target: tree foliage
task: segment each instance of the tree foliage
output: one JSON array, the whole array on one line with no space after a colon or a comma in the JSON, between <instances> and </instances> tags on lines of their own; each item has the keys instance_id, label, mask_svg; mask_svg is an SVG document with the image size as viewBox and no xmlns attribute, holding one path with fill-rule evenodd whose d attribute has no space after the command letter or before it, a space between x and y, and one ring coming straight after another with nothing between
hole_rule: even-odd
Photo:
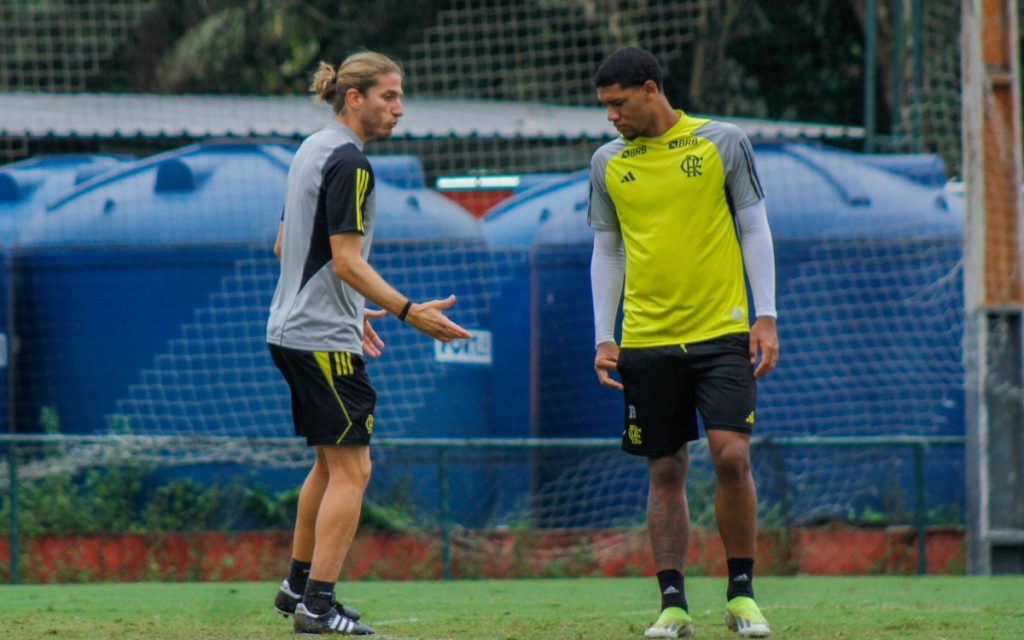
<instances>
[{"instance_id":1,"label":"tree foliage","mask_svg":"<svg viewBox=\"0 0 1024 640\"><path fill-rule=\"evenodd\" d=\"M452 6L451 0L373 0L168 0L157 3L136 33L135 40L121 50L111 65L121 73L101 75L91 83L90 90L151 91L172 93L297 94L307 91L310 74L319 59L337 63L354 51L371 48L403 60L423 42L425 31L437 25L438 13ZM697 43L661 55L670 72L665 88L673 104L702 113L859 124L862 120L864 61L864 0L725 0L697 3L700 13ZM593 18L594 34L566 33L551 37L607 42L609 49L631 41L629 25L621 21L626 1L535 0L547 10L582 10ZM880 0L880 103L885 106L893 34L888 19L893 3L905 0ZM539 82L559 82L549 74L522 68L515 74ZM664 12L679 3L651 0L643 6ZM580 96L578 104L592 103L592 95ZM505 19L500 6L493 7L496 19ZM473 78L465 78L465 86L473 86ZM549 28L558 31L557 20Z\"/></svg>"},{"instance_id":2,"label":"tree foliage","mask_svg":"<svg viewBox=\"0 0 1024 640\"><path fill-rule=\"evenodd\" d=\"M702 111L709 113L830 122L857 123L862 122L863 33L860 21L856 19L852 6L856 0L817 0L781 3L770 0L748 0L744 2L722 3L717 11L724 14L709 24L710 54L703 61L704 73L694 72L691 77L701 79L701 84L690 85L688 98Z\"/></svg>"},{"instance_id":3,"label":"tree foliage","mask_svg":"<svg viewBox=\"0 0 1024 640\"><path fill-rule=\"evenodd\" d=\"M432 24L436 11L448 2L429 0L413 3L396 0L355 1L349 0L176 0L159 3L159 8L142 24L138 41L123 53L119 63L132 69L127 90L182 93L281 94L306 92L310 74L319 59L337 63L350 53L369 48L403 59L420 32Z\"/></svg>"}]
</instances>

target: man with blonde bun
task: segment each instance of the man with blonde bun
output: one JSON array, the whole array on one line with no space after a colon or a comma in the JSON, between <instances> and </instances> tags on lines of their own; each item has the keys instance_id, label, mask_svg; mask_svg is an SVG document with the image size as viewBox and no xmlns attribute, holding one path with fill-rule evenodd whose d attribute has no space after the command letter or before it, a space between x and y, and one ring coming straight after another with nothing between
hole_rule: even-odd
<instances>
[{"instance_id":1,"label":"man with blonde bun","mask_svg":"<svg viewBox=\"0 0 1024 640\"><path fill-rule=\"evenodd\" d=\"M469 334L443 314L455 304L455 296L416 304L389 285L368 263L375 221L374 173L362 148L367 141L389 137L403 114L402 68L386 56L368 51L349 56L337 70L322 61L311 86L317 98L333 106L334 120L302 142L289 170L285 206L274 251L281 257L281 272L270 310L267 339L273 360L290 387L295 432L315 448L316 458L299 494L290 572L277 593L274 605L283 615L293 615L296 634L372 635L374 630L359 620L359 613L335 600L335 585L356 532L363 496L372 471L369 450L376 396L366 371L363 355L377 357L384 345L369 321L389 313L427 335L443 342L469 338ZM364 310L365 299L381 307L381 311Z\"/></svg>"}]
</instances>

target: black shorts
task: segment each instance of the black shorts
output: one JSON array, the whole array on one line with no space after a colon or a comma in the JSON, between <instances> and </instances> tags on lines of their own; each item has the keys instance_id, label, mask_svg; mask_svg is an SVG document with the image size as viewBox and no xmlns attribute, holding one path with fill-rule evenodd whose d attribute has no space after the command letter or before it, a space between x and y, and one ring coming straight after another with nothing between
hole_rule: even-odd
<instances>
[{"instance_id":1,"label":"black shorts","mask_svg":"<svg viewBox=\"0 0 1024 640\"><path fill-rule=\"evenodd\" d=\"M728 335L701 343L651 348L623 348L620 352L617 368L624 386L625 418L622 447L627 453L655 458L674 454L687 442L699 439L697 416L698 410L706 429L718 429L750 434L753 428L756 399L756 382L749 359L749 333Z\"/></svg>"},{"instance_id":2,"label":"black shorts","mask_svg":"<svg viewBox=\"0 0 1024 640\"><path fill-rule=\"evenodd\" d=\"M305 437L309 446L341 444L350 445L369 445L373 428L376 395L365 369L365 361L360 355L344 352L312 352L292 349L273 344L268 344L273 360L290 387L293 419L296 434Z\"/></svg>"}]
</instances>

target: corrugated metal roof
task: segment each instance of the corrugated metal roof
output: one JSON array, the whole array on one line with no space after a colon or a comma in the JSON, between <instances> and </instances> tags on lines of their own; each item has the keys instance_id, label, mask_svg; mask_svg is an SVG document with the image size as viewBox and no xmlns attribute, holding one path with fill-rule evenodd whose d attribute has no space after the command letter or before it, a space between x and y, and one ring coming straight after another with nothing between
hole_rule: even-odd
<instances>
[{"instance_id":1,"label":"corrugated metal roof","mask_svg":"<svg viewBox=\"0 0 1024 640\"><path fill-rule=\"evenodd\" d=\"M329 108L306 97L186 96L129 94L61 94L0 92L0 135L15 137L57 137L102 138L166 137L207 138L229 136L302 138L319 129L330 116ZM418 139L436 137L515 137L537 139L583 138L606 139L616 135L602 108L553 106L533 103L461 100L416 97L406 99L406 112L394 136ZM739 125L752 139L861 139L864 135L862 127L730 118L718 118Z\"/></svg>"}]
</instances>

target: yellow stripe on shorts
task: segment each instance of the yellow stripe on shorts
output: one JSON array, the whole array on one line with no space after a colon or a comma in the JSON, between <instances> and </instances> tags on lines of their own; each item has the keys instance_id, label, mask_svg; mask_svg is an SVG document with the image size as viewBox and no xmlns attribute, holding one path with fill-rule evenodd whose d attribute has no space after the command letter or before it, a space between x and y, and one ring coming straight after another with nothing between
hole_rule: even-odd
<instances>
[{"instance_id":1,"label":"yellow stripe on shorts","mask_svg":"<svg viewBox=\"0 0 1024 640\"><path fill-rule=\"evenodd\" d=\"M347 428L338 441L339 443L344 437L353 424L346 407L339 394L335 386L332 373L331 360L332 355L337 355L326 352L314 352L314 356L339 404L342 409L347 422Z\"/></svg>"}]
</instances>

